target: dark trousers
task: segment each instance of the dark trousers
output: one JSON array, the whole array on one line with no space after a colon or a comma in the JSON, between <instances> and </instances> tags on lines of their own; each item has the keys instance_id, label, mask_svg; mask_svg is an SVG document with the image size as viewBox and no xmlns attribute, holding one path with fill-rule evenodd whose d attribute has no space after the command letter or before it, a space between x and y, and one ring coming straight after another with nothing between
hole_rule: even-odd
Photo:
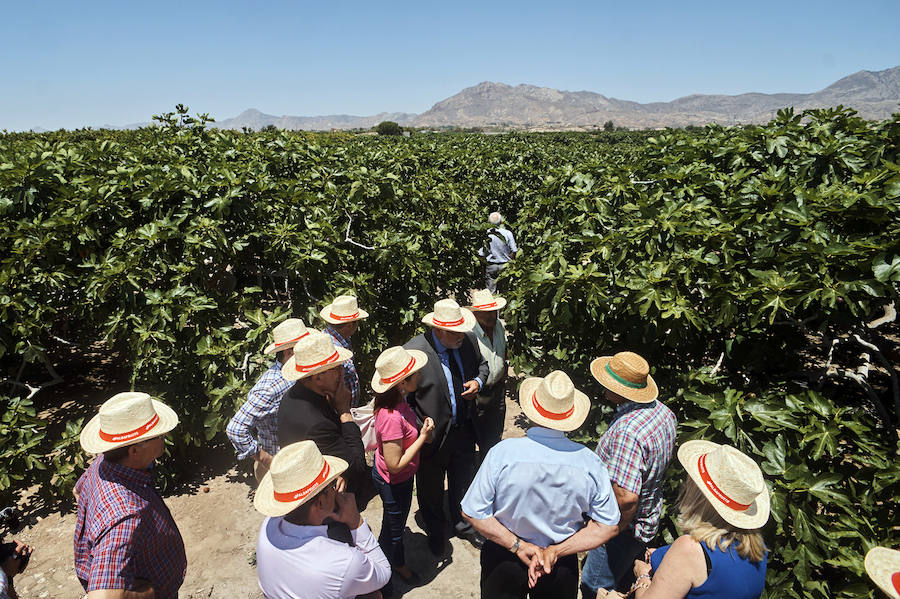
<instances>
[{"instance_id":1,"label":"dark trousers","mask_svg":"<svg viewBox=\"0 0 900 599\"><path fill-rule=\"evenodd\" d=\"M505 422L506 408L504 393L505 389L504 385L505 381L501 380L493 388L486 390L485 396L491 396L491 401L485 405L477 407L473 425L478 446L478 460L480 464L489 450L501 440Z\"/></svg>"},{"instance_id":2,"label":"dark trousers","mask_svg":"<svg viewBox=\"0 0 900 599\"><path fill-rule=\"evenodd\" d=\"M472 528L461 517L460 503L474 476L476 467L475 444L475 434L471 422L467 421L464 425L450 427L442 447L434 453L421 456L419 468L416 475L417 496L429 541L433 547L447 538L447 521L443 512L444 482L446 475L450 515L450 520L457 532Z\"/></svg>"},{"instance_id":3,"label":"dark trousers","mask_svg":"<svg viewBox=\"0 0 900 599\"><path fill-rule=\"evenodd\" d=\"M514 554L490 541L486 541L481 553L481 599L524 598L529 595L532 599L576 599L578 587L578 564L576 555L570 555L559 558L550 574L542 575L533 589L528 589L528 567Z\"/></svg>"},{"instance_id":4,"label":"dark trousers","mask_svg":"<svg viewBox=\"0 0 900 599\"><path fill-rule=\"evenodd\" d=\"M400 567L405 565L405 552L403 542L403 535L411 506L414 480L412 476L406 481L394 484L386 482L374 466L372 472L373 481L383 501L383 515L381 531L378 538L378 542L388 560L393 567Z\"/></svg>"},{"instance_id":5,"label":"dark trousers","mask_svg":"<svg viewBox=\"0 0 900 599\"><path fill-rule=\"evenodd\" d=\"M589 552L582 568L582 576L581 587L583 599L592 599L596 596L598 588L602 587L608 590L617 590L623 593L628 591L635 580L633 569L635 559L643 560L647 547L647 543L633 536L633 530L629 529L622 532L602 546Z\"/></svg>"}]
</instances>

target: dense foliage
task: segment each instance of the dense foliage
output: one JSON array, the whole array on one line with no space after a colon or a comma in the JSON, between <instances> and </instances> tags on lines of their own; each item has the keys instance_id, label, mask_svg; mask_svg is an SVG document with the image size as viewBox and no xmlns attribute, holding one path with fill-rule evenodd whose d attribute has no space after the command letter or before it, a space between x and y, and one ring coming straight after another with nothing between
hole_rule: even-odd
<instances>
[{"instance_id":1,"label":"dense foliage","mask_svg":"<svg viewBox=\"0 0 900 599\"><path fill-rule=\"evenodd\" d=\"M131 385L164 398L183 418L173 448L178 458L219 435L266 361L259 353L273 324L291 313L316 326L318 308L340 292L353 291L371 316L355 341L364 379L379 349L412 337L434 300L481 284L481 267L472 249L481 246L489 210L498 209L511 221L523 251L502 278L510 304L506 311L517 370L541 374L561 366L599 397L586 372L591 358L629 347L646 355L680 423L680 440L699 437L734 444L758 458L771 483L774 517L765 534L773 551L767 592L769 597L858 597L866 594L860 558L873 543L897 545L896 514L900 469L897 464L896 409L848 385L823 384L821 376L830 341L856 334L887 351L891 340L863 327L897 296L900 273L900 170L897 149L900 119L871 124L841 110L782 115L767 126L687 131L509 135L417 134L409 138L214 130L180 110L161 117L158 127L125 132L88 131L0 135L0 369L7 381L0 432L0 496L9 496L28 481L48 482L65 491L79 471L78 420L48 436L40 392L30 399L22 384L40 382L62 349L100 347L128 369ZM597 405L587 439L599 434L607 410ZM672 466L670 499L683 473Z\"/></svg>"}]
</instances>

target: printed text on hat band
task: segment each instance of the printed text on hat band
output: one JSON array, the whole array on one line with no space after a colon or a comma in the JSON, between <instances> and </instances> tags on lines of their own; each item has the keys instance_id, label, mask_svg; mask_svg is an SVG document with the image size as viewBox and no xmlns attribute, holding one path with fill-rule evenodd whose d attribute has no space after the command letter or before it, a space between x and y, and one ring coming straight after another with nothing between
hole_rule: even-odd
<instances>
[{"instance_id":1,"label":"printed text on hat band","mask_svg":"<svg viewBox=\"0 0 900 599\"><path fill-rule=\"evenodd\" d=\"M382 384L390 384L400 379L409 373L414 367L416 362L414 357L411 357L409 362L405 368L396 374L390 377L385 378L383 377L380 379Z\"/></svg>"},{"instance_id":2,"label":"printed text on hat band","mask_svg":"<svg viewBox=\"0 0 900 599\"><path fill-rule=\"evenodd\" d=\"M728 507L737 511L746 511L750 506L750 504L742 504L733 500L724 493L711 479L705 465L705 461L707 454L702 454L698 460L698 467L700 476L703 481L712 494L724 504Z\"/></svg>"},{"instance_id":3,"label":"printed text on hat band","mask_svg":"<svg viewBox=\"0 0 900 599\"><path fill-rule=\"evenodd\" d=\"M340 354L336 350L331 356L319 362L313 364L307 365L296 364L296 370L300 372L308 372L320 366L322 366L338 359Z\"/></svg>"},{"instance_id":4,"label":"printed text on hat band","mask_svg":"<svg viewBox=\"0 0 900 599\"><path fill-rule=\"evenodd\" d=\"M562 420L569 417L574 413L575 407L574 405L564 413L555 413L547 410L540 406L537 400L535 391L532 397L532 402L534 407L539 414L544 417L553 420Z\"/></svg>"},{"instance_id":5,"label":"printed text on hat band","mask_svg":"<svg viewBox=\"0 0 900 599\"><path fill-rule=\"evenodd\" d=\"M457 320L453 321L441 321L433 317L433 324L440 326L458 326L464 323L464 318L461 317Z\"/></svg>"},{"instance_id":6,"label":"printed text on hat band","mask_svg":"<svg viewBox=\"0 0 900 599\"><path fill-rule=\"evenodd\" d=\"M357 318L360 312L358 311L350 315L336 315L334 312L330 312L330 317L336 320L349 320Z\"/></svg>"},{"instance_id":7,"label":"printed text on hat band","mask_svg":"<svg viewBox=\"0 0 900 599\"><path fill-rule=\"evenodd\" d=\"M99 431L99 435L102 440L113 443L130 440L136 438L152 429L159 421L159 415L155 413L151 420L137 429L125 433L113 434L106 433L101 429Z\"/></svg>"},{"instance_id":8,"label":"printed text on hat band","mask_svg":"<svg viewBox=\"0 0 900 599\"><path fill-rule=\"evenodd\" d=\"M617 382L627 387L637 389L642 389L647 387L647 382L639 383L635 383L627 380L621 377L612 370L608 362L606 365L606 370L613 378Z\"/></svg>"},{"instance_id":9,"label":"printed text on hat band","mask_svg":"<svg viewBox=\"0 0 900 599\"><path fill-rule=\"evenodd\" d=\"M281 502L293 502L304 498L317 486L323 483L327 478L330 472L330 468L327 461L325 461L322 469L317 477L309 484L298 490L290 492L281 492L274 491L274 500Z\"/></svg>"}]
</instances>

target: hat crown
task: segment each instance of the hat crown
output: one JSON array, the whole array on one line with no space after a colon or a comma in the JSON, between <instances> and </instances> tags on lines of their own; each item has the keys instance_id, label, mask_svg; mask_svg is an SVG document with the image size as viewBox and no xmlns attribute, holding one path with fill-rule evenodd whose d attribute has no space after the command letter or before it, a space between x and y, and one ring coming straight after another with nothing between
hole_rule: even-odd
<instances>
[{"instance_id":1,"label":"hat crown","mask_svg":"<svg viewBox=\"0 0 900 599\"><path fill-rule=\"evenodd\" d=\"M295 318L288 318L273 329L273 341L276 346L295 341L307 332L307 328L301 319Z\"/></svg>"},{"instance_id":2,"label":"hat crown","mask_svg":"<svg viewBox=\"0 0 900 599\"><path fill-rule=\"evenodd\" d=\"M650 370L648 362L641 356L633 352L621 352L614 355L609 362L608 367L615 375L632 383L639 384L646 383Z\"/></svg>"},{"instance_id":3,"label":"hat crown","mask_svg":"<svg viewBox=\"0 0 900 599\"><path fill-rule=\"evenodd\" d=\"M575 386L569 377L565 372L558 370L552 372L546 376L536 390L535 394L535 398L541 408L553 413L564 413L573 407L575 398Z\"/></svg>"},{"instance_id":4,"label":"hat crown","mask_svg":"<svg viewBox=\"0 0 900 599\"><path fill-rule=\"evenodd\" d=\"M463 315L460 307L457 302L451 299L442 299L434 304L434 321L447 322L455 322L463 318Z\"/></svg>"},{"instance_id":5,"label":"hat crown","mask_svg":"<svg viewBox=\"0 0 900 599\"><path fill-rule=\"evenodd\" d=\"M157 414L149 394L140 392L125 392L114 395L99 408L99 416L100 430L104 433L113 435L130 432L145 425L153 419Z\"/></svg>"},{"instance_id":6,"label":"hat crown","mask_svg":"<svg viewBox=\"0 0 900 599\"><path fill-rule=\"evenodd\" d=\"M334 344L332 337L325 333L317 331L310 331L310 334L299 341L294 347L294 361L298 367L308 367L320 364L327 363L327 360L334 358L336 366L341 362L337 362L337 349Z\"/></svg>"},{"instance_id":7,"label":"hat crown","mask_svg":"<svg viewBox=\"0 0 900 599\"><path fill-rule=\"evenodd\" d=\"M405 370L412 367L415 361L412 355L405 349L399 346L395 346L387 349L380 354L375 363L375 367L379 377L384 381L388 381L400 374Z\"/></svg>"},{"instance_id":8,"label":"hat crown","mask_svg":"<svg viewBox=\"0 0 900 599\"><path fill-rule=\"evenodd\" d=\"M314 441L306 440L291 444L281 449L273 458L270 469L274 493L292 493L307 487L319 478L325 466L325 460ZM314 488L309 491L314 493Z\"/></svg>"},{"instance_id":9,"label":"hat crown","mask_svg":"<svg viewBox=\"0 0 900 599\"><path fill-rule=\"evenodd\" d=\"M340 295L332 302L330 310L333 315L338 316L351 316L356 315L359 311L357 298L349 295Z\"/></svg>"},{"instance_id":10,"label":"hat crown","mask_svg":"<svg viewBox=\"0 0 900 599\"><path fill-rule=\"evenodd\" d=\"M749 505L766 490L761 470L754 460L733 447L727 445L723 445L700 457L705 460L705 467L712 482L730 499L740 504Z\"/></svg>"},{"instance_id":11,"label":"hat crown","mask_svg":"<svg viewBox=\"0 0 900 599\"><path fill-rule=\"evenodd\" d=\"M488 305L492 303L496 303L496 300L490 290L486 289L481 289L479 290L473 290L470 297L472 306L481 306Z\"/></svg>"}]
</instances>

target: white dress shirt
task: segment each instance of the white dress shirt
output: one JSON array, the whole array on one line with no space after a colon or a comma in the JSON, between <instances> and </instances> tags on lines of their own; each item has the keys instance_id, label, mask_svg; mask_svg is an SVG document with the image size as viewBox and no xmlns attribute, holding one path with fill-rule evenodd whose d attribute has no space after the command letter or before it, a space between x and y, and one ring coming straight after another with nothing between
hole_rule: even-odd
<instances>
[{"instance_id":1,"label":"white dress shirt","mask_svg":"<svg viewBox=\"0 0 900 599\"><path fill-rule=\"evenodd\" d=\"M389 580L391 573L390 565L373 534L365 522L351 533L356 546L327 538L327 526L303 526L289 523L282 517L269 517L262 523L257 548L257 566L259 586L267 599L336 599L349 598L381 589Z\"/></svg>"}]
</instances>

